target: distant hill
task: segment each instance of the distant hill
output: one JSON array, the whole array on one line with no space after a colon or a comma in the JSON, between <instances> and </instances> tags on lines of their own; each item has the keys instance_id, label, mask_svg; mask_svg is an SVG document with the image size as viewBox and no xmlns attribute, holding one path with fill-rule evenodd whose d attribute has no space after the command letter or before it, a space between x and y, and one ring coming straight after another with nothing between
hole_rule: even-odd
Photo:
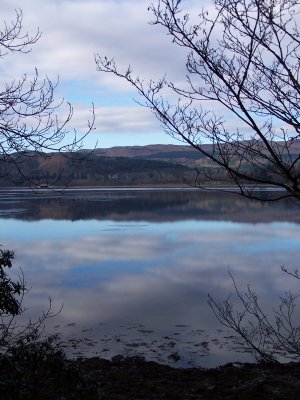
<instances>
[{"instance_id":1,"label":"distant hill","mask_svg":"<svg viewBox=\"0 0 300 400\"><path fill-rule=\"evenodd\" d=\"M189 160L199 160L204 156L198 151L189 146L179 145L150 145L146 146L114 147L106 149L96 149L94 154L98 156L115 157L125 157L139 159L158 160L169 161L175 161L181 163L189 162Z\"/></svg>"},{"instance_id":2,"label":"distant hill","mask_svg":"<svg viewBox=\"0 0 300 400\"><path fill-rule=\"evenodd\" d=\"M206 156L190 146L182 145L149 145L147 146L121 146L109 148L98 148L94 150L81 150L75 153L69 154L52 153L46 158L29 153L25 156L21 154L15 154L15 158L18 159L19 167L24 176L41 185L74 186L113 186L168 185L176 186L194 182L196 176L203 185L211 184L226 183L227 179L226 173ZM9 168L10 179L5 178L6 172L4 163L0 163L0 186L22 185L28 185L28 181L22 179L15 168ZM300 142L293 142L292 152L296 158L300 152ZM212 152L212 145L207 144L203 146L206 152ZM239 162L239 158L232 157L232 162ZM251 167L246 163L242 163L245 169Z\"/></svg>"},{"instance_id":3,"label":"distant hill","mask_svg":"<svg viewBox=\"0 0 300 400\"><path fill-rule=\"evenodd\" d=\"M164 161L169 163L185 165L192 167L196 161L203 159L204 157L200 152L190 146L182 145L158 145L136 146L118 146L110 148L98 148L93 151L93 155L97 157L104 157L113 158L124 157L139 160L149 160ZM81 150L81 154L87 154L88 150Z\"/></svg>"},{"instance_id":4,"label":"distant hill","mask_svg":"<svg viewBox=\"0 0 300 400\"><path fill-rule=\"evenodd\" d=\"M103 148L95 149L93 154L96 156L115 157L125 157L133 159L139 159L156 160L180 164L192 167L211 167L216 168L215 163L196 149L187 145L149 145L147 146L121 146L104 149ZM296 158L300 153L300 141L294 141L289 147L290 156ZM214 147L210 144L205 144L201 146L206 153L212 153ZM281 146L279 151L284 156L287 152L283 142L278 142L278 145ZM261 152L261 146L259 141L258 144L258 152ZM233 147L232 153L233 155L235 151ZM238 164L240 161L238 158L237 160ZM263 158L260 162L264 162ZM233 157L232 162L234 162L234 157Z\"/></svg>"},{"instance_id":5,"label":"distant hill","mask_svg":"<svg viewBox=\"0 0 300 400\"><path fill-rule=\"evenodd\" d=\"M109 186L170 185L174 186L183 185L188 181L191 181L194 171L190 166L180 163L178 159L173 157L169 159L160 156L148 159L145 152L142 157L136 157L135 152L132 150L132 156L129 156L130 152L128 148L124 148L124 152L120 149L109 152L105 149L97 149L91 153L86 150L70 154L53 153L46 158L40 156L16 155L19 167L25 177L40 185L61 186ZM5 165L0 162L0 186L23 185L28 185L28 180L22 178L15 168L9 168L9 180L6 176Z\"/></svg>"}]
</instances>

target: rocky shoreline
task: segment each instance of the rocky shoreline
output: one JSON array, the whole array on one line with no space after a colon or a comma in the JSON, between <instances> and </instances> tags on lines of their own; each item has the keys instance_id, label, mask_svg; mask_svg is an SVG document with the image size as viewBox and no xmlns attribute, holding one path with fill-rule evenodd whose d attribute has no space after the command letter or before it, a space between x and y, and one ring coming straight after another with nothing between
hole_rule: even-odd
<instances>
[{"instance_id":1,"label":"rocky shoreline","mask_svg":"<svg viewBox=\"0 0 300 400\"><path fill-rule=\"evenodd\" d=\"M75 360L67 359L61 351L44 345L33 347L29 345L13 352L10 356L0 356L0 398L7 400L203 400L300 400L300 363L277 364L263 363L252 364L232 363L216 368L207 369L199 368L176 368L151 361L147 361L142 357L132 357L116 356L109 360L97 357L79 359Z\"/></svg>"},{"instance_id":2,"label":"rocky shoreline","mask_svg":"<svg viewBox=\"0 0 300 400\"><path fill-rule=\"evenodd\" d=\"M203 399L226 400L241 399L245 400L270 399L300 399L300 363L278 364L259 363L255 364L247 364L231 363L217 368L209 369L193 368L183 369L175 368L153 362L147 362L144 358L116 356L111 361L98 358L91 358L82 362L91 373L96 381L99 390L100 398L116 400L152 400L166 399L179 400Z\"/></svg>"}]
</instances>

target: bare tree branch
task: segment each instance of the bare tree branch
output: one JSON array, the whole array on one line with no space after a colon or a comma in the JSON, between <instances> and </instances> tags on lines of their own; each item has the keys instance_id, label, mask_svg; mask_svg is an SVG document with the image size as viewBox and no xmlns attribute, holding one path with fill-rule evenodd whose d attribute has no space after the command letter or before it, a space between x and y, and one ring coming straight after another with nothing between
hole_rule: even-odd
<instances>
[{"instance_id":1,"label":"bare tree branch","mask_svg":"<svg viewBox=\"0 0 300 400\"><path fill-rule=\"evenodd\" d=\"M33 184L30 177L26 177L22 171L22 164L25 156L31 157L35 155L41 155L45 157L50 157L52 152L58 151L67 156L72 152L80 149L87 134L92 131L94 124L94 106L91 111L91 120L87 122L86 132L78 135L76 131L70 131L68 127L73 115L73 109L70 103L65 103L66 115L60 118L58 112L62 109L63 103L55 101L54 94L58 82L53 83L48 77L40 79L37 68L31 78L26 75L3 84L0 88L0 162L4 163L7 177L12 180L25 180ZM3 58L9 52L18 52L27 53L31 50L31 46L37 42L41 35L39 31L31 37L28 33L23 33L22 12L16 9L15 19L10 24L4 23L4 27L0 33L0 57Z\"/></svg>"},{"instance_id":2,"label":"bare tree branch","mask_svg":"<svg viewBox=\"0 0 300 400\"><path fill-rule=\"evenodd\" d=\"M234 307L231 295L223 301L216 301L210 294L208 302L216 317L222 325L234 331L243 342L245 347L253 352L258 359L271 362L278 362L277 357L278 354L284 358L289 357L300 357L300 329L295 318L295 312L297 300L299 296L288 292L281 296L279 306L273 310L273 315L269 316L263 309L256 294L249 285L244 293L240 291L232 274L228 272L233 283L235 297L239 303ZM242 311L236 311L237 308Z\"/></svg>"},{"instance_id":3,"label":"bare tree branch","mask_svg":"<svg viewBox=\"0 0 300 400\"><path fill-rule=\"evenodd\" d=\"M255 188L265 185L280 188L285 194L280 193L277 198L288 197L300 198L300 169L299 164L300 126L299 115L300 85L299 81L300 61L299 53L300 39L296 17L300 10L300 2L295 0L274 0L270 1L244 0L239 2L232 0L213 0L217 12L212 16L205 10L200 11L198 24L191 24L189 15L183 13L181 6L184 2L180 0L158 0L156 4L152 4L149 8L154 17L152 24L164 27L174 44L189 52L186 61L187 78L185 86L179 86L164 77L157 82L152 81L145 83L140 77L134 77L131 67L124 71L120 70L114 60L107 59L99 54L95 56L96 66L99 71L111 73L129 82L141 96L143 105L149 108L161 122L164 129L168 134L192 146L226 172L227 178L239 191L243 196L252 198ZM212 109L204 108L207 101L218 103L233 116L238 128L232 129L221 115L216 115ZM163 95L165 87L171 90L180 97L177 103L170 103ZM211 144L209 151L206 145Z\"/></svg>"}]
</instances>

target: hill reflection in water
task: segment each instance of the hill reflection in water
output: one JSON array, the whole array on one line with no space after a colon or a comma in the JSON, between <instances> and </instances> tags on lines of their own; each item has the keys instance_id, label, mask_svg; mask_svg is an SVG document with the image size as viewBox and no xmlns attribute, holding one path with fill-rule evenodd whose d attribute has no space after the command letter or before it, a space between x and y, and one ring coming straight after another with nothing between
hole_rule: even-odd
<instances>
[{"instance_id":1,"label":"hill reflection in water","mask_svg":"<svg viewBox=\"0 0 300 400\"><path fill-rule=\"evenodd\" d=\"M287 202L265 203L245 200L236 195L188 190L184 191L176 190L108 190L68 191L57 193L51 191L1 190L0 211L0 244L16 252L16 264L23 268L27 283L32 289L26 297L27 316L34 318L46 308L49 295L58 309L64 303L63 312L48 324L48 332L59 332L69 354L111 356L115 354L144 355L149 359L180 366L198 365L212 366L231 361L254 360L241 350L229 332L224 332L207 305L207 293L224 300L232 290L232 284L228 276L228 268L242 289L249 283L257 290L268 313L278 301L278 295L289 289L295 292L299 290L299 283L280 271L280 266L284 264L293 271L297 267L300 239L299 209L294 204Z\"/></svg>"},{"instance_id":2,"label":"hill reflection in water","mask_svg":"<svg viewBox=\"0 0 300 400\"><path fill-rule=\"evenodd\" d=\"M172 189L166 190L136 190L132 189L114 190L71 190L61 191L42 190L34 192L26 190L5 190L1 189L0 216L4 218L13 218L30 221L46 219L59 220L71 220L71 221L92 219L101 220L107 219L117 221L143 221L167 222L191 219L196 220L217 220L247 222L253 223L258 222L284 221L295 222L300 222L300 217L297 206L288 200L272 202L264 202L245 199L236 194L209 191ZM272 198L272 193L265 193L266 198Z\"/></svg>"}]
</instances>

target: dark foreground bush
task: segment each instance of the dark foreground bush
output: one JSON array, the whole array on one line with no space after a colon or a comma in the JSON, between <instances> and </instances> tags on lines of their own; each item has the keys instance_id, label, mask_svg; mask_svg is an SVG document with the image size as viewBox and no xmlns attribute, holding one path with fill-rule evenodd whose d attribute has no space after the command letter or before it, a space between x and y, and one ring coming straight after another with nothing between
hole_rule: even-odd
<instances>
[{"instance_id":1,"label":"dark foreground bush","mask_svg":"<svg viewBox=\"0 0 300 400\"><path fill-rule=\"evenodd\" d=\"M0 355L0 387L1 399L10 400L64 400L79 400L83 399L88 400L99 399L95 382L90 374L80 361L67 360L63 351L56 348L52 342L52 337L43 341L27 343L23 342L9 349L6 354Z\"/></svg>"}]
</instances>

